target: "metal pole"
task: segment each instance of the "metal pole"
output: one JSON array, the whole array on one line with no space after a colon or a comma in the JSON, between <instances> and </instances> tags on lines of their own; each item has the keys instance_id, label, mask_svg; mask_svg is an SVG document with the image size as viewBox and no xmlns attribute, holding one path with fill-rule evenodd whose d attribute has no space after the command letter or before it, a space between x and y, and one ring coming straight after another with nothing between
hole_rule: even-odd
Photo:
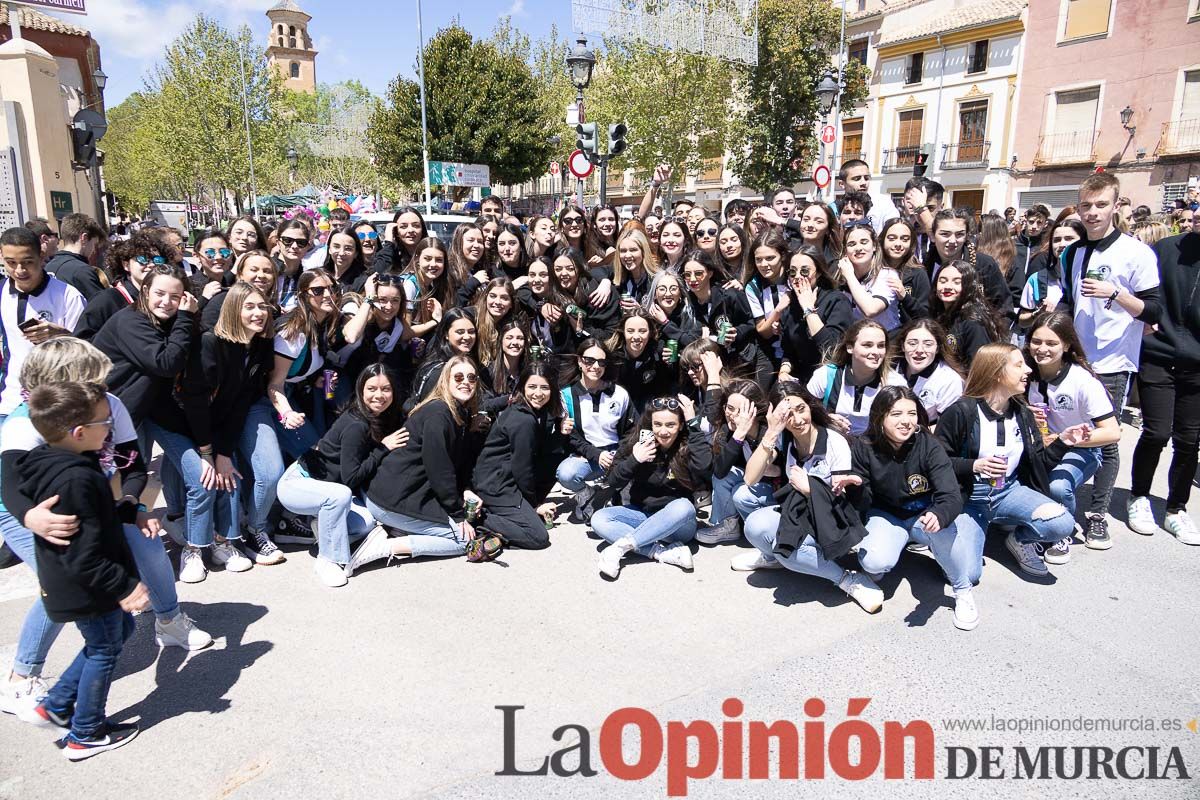
<instances>
[{"instance_id":1,"label":"metal pole","mask_svg":"<svg viewBox=\"0 0 1200 800\"><path fill-rule=\"evenodd\" d=\"M582 124L586 122L584 108L584 100L583 89L577 87L577 96L576 100L577 106L577 118L578 124ZM577 178L577 203L580 208L584 208L584 178Z\"/></svg>"},{"instance_id":2,"label":"metal pole","mask_svg":"<svg viewBox=\"0 0 1200 800\"><path fill-rule=\"evenodd\" d=\"M842 0L841 7L841 30L838 59L838 79L839 89L835 97L834 127L835 131L830 168L832 173L837 165L838 148L840 129L840 103L845 84L845 40L846 18L846 0ZM836 191L831 188L831 195L836 195Z\"/></svg>"},{"instance_id":3,"label":"metal pole","mask_svg":"<svg viewBox=\"0 0 1200 800\"><path fill-rule=\"evenodd\" d=\"M419 42L418 57L418 65L420 85L420 96L422 135L424 182L426 215L432 213L431 202L431 188L429 176L429 157L427 131L425 81L423 50L424 48L421 0L416 0L417 12L417 22Z\"/></svg>"},{"instance_id":4,"label":"metal pole","mask_svg":"<svg viewBox=\"0 0 1200 800\"><path fill-rule=\"evenodd\" d=\"M607 180L608 158L603 156L600 162L600 176L599 199L599 205L605 205L607 197Z\"/></svg>"},{"instance_id":5,"label":"metal pole","mask_svg":"<svg viewBox=\"0 0 1200 800\"><path fill-rule=\"evenodd\" d=\"M248 95L245 70L244 55L240 41L238 45L240 70L243 94L242 100L243 104L245 131L248 155L251 201L251 214L257 218L257 198L256 183L248 101Z\"/></svg>"}]
</instances>

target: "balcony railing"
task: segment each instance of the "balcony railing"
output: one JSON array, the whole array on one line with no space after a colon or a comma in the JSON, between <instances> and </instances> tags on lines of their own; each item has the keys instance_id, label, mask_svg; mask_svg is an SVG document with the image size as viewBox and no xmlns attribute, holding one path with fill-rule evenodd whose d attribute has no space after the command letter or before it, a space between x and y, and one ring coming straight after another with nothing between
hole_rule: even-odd
<instances>
[{"instance_id":1,"label":"balcony railing","mask_svg":"<svg viewBox=\"0 0 1200 800\"><path fill-rule=\"evenodd\" d=\"M922 146L903 147L883 150L883 158L882 172L887 173L903 172L909 170L914 166L917 154L924 151L926 147Z\"/></svg>"},{"instance_id":2,"label":"balcony railing","mask_svg":"<svg viewBox=\"0 0 1200 800\"><path fill-rule=\"evenodd\" d=\"M982 140L971 140L943 146L941 169L956 168L986 168L989 164L989 159L990 142Z\"/></svg>"},{"instance_id":3,"label":"balcony railing","mask_svg":"<svg viewBox=\"0 0 1200 800\"><path fill-rule=\"evenodd\" d=\"M1163 124L1162 132L1156 152L1157 156L1188 155L1200 153L1200 118L1193 118L1167 122Z\"/></svg>"},{"instance_id":4,"label":"balcony railing","mask_svg":"<svg viewBox=\"0 0 1200 800\"><path fill-rule=\"evenodd\" d=\"M1033 163L1035 167L1054 165L1094 164L1096 160L1095 146L1096 136L1095 130L1081 130L1044 135L1040 137L1038 151Z\"/></svg>"}]
</instances>

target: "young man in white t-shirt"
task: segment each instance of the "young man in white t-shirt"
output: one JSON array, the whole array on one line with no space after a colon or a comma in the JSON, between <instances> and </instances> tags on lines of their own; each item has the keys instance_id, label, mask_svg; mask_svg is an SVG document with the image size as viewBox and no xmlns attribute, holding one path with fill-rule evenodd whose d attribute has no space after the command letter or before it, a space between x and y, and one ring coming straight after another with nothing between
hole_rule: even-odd
<instances>
[{"instance_id":1,"label":"young man in white t-shirt","mask_svg":"<svg viewBox=\"0 0 1200 800\"><path fill-rule=\"evenodd\" d=\"M1110 393L1119 420L1131 377L1138 372L1144 326L1156 324L1161 313L1157 259L1149 247L1115 228L1114 221L1120 189L1118 179L1110 173L1098 173L1088 177L1079 188L1078 210L1088 238L1070 245L1063 255L1064 302L1072 310L1077 334L1094 371ZM1089 540L1108 540L1106 515L1119 468L1119 446L1115 443L1102 447L1103 463L1095 475L1086 535Z\"/></svg>"},{"instance_id":2,"label":"young man in white t-shirt","mask_svg":"<svg viewBox=\"0 0 1200 800\"><path fill-rule=\"evenodd\" d=\"M876 234L881 233L883 224L889 220L901 216L890 196L886 193L874 194L870 193L871 171L868 163L861 159L849 159L842 164L838 176L838 183L843 193L862 192L870 194L871 202L871 212L870 219Z\"/></svg>"}]
</instances>

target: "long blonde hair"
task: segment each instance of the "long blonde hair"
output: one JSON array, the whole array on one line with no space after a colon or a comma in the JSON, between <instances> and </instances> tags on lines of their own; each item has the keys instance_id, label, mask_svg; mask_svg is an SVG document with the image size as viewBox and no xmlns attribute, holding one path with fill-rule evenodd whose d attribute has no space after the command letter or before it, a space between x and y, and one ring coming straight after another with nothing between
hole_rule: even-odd
<instances>
[{"instance_id":1,"label":"long blonde hair","mask_svg":"<svg viewBox=\"0 0 1200 800\"><path fill-rule=\"evenodd\" d=\"M983 398L995 388L1012 352L1021 352L1013 344L1000 342L986 344L979 348L972 360L963 392L963 396Z\"/></svg>"},{"instance_id":2,"label":"long blonde hair","mask_svg":"<svg viewBox=\"0 0 1200 800\"><path fill-rule=\"evenodd\" d=\"M487 308L487 297L493 289L502 288L507 292L510 302L510 309L505 319L512 317L517 306L515 291L511 279L502 276L492 279L481 288L474 304L476 332L480 362L486 366L499 356L499 326L505 320L493 320Z\"/></svg>"},{"instance_id":3,"label":"long blonde hair","mask_svg":"<svg viewBox=\"0 0 1200 800\"><path fill-rule=\"evenodd\" d=\"M449 359L442 368L437 382L427 397L413 408L409 415L410 419L421 408L439 400L446 405L456 423L462 425L466 422L461 412L466 411L466 419L474 417L478 411L481 393L481 384L478 378L481 372L477 364L470 356L458 355ZM464 406L451 394L452 374L455 367L469 365L476 371L477 379L472 397Z\"/></svg>"},{"instance_id":4,"label":"long blonde hair","mask_svg":"<svg viewBox=\"0 0 1200 800\"><path fill-rule=\"evenodd\" d=\"M637 245L642 254L642 263L644 271L651 276L657 273L659 265L648 238L643 229L635 227L627 227L618 236L616 240L617 253L613 263L613 284L618 287L625 281L625 269L620 258L620 249L622 242L627 240L632 241Z\"/></svg>"}]
</instances>

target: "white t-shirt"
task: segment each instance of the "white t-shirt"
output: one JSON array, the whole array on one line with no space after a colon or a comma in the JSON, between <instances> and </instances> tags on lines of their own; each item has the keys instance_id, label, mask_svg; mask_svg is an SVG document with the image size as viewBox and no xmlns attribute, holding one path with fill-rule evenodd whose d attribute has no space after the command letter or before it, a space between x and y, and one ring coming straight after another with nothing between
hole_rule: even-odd
<instances>
[{"instance_id":1,"label":"white t-shirt","mask_svg":"<svg viewBox=\"0 0 1200 800\"><path fill-rule=\"evenodd\" d=\"M964 387L963 378L945 362L939 359L930 373L928 369L909 380L909 386L918 397L926 411L930 422L934 422L949 406L961 398Z\"/></svg>"},{"instance_id":2,"label":"white t-shirt","mask_svg":"<svg viewBox=\"0 0 1200 800\"><path fill-rule=\"evenodd\" d=\"M1016 471L1024 451L1024 445L1015 410L1004 417L990 416L984 409L986 404L980 401L978 411L980 430L980 441L978 457L1007 456L1007 474L1010 478Z\"/></svg>"},{"instance_id":3,"label":"white t-shirt","mask_svg":"<svg viewBox=\"0 0 1200 800\"><path fill-rule=\"evenodd\" d=\"M898 272L889 268L881 268L871 282L863 284L863 288L872 296L886 302L885 309L870 318L882 325L887 331L892 331L900 326L898 298L888 282L889 277L899 278ZM852 318L856 321L865 317L851 294L847 290L845 294L850 301L852 312Z\"/></svg>"},{"instance_id":4,"label":"white t-shirt","mask_svg":"<svg viewBox=\"0 0 1200 800\"><path fill-rule=\"evenodd\" d=\"M1060 433L1067 428L1084 423L1094 425L1105 419L1116 416L1110 396L1102 383L1085 369L1068 363L1059 374L1045 381L1035 378L1036 374L1029 380L1028 397L1031 404L1043 403L1047 405L1047 422L1052 433Z\"/></svg>"},{"instance_id":5,"label":"white t-shirt","mask_svg":"<svg viewBox=\"0 0 1200 800\"><path fill-rule=\"evenodd\" d=\"M8 452L12 451L27 452L45 443L44 439L32 424L27 403L21 403L8 417L0 430L0 452ZM137 433L127 409L119 398L108 392L107 397L113 422L111 440L114 445L126 444L137 440ZM143 454L143 460L148 461L147 454Z\"/></svg>"},{"instance_id":6,"label":"white t-shirt","mask_svg":"<svg viewBox=\"0 0 1200 800\"><path fill-rule=\"evenodd\" d=\"M18 328L19 323L37 318L61 326L69 332L74 330L86 304L82 295L77 289L47 274L41 286L28 294L17 291L14 283L7 279L0 280L0 344L3 363L0 367L0 415L10 414L22 401L19 378L24 361L34 346Z\"/></svg>"},{"instance_id":7,"label":"white t-shirt","mask_svg":"<svg viewBox=\"0 0 1200 800\"><path fill-rule=\"evenodd\" d=\"M851 424L850 434L856 436L861 434L867 429L871 406L875 397L884 385L907 386L906 380L895 371L890 371L886 381L878 379L864 386L855 386L850 383L848 370L843 376L841 388L832 411L847 418ZM823 400L834 371L825 366L820 366L814 371L807 384L808 391L819 400Z\"/></svg>"},{"instance_id":8,"label":"white t-shirt","mask_svg":"<svg viewBox=\"0 0 1200 800\"><path fill-rule=\"evenodd\" d=\"M1107 298L1088 298L1081 294L1082 281L1088 273L1098 273L1100 279L1111 283L1132 294L1159 286L1159 274L1156 256L1148 246L1134 238L1115 231L1097 243L1078 242L1067 254L1071 257L1065 274L1069 274L1074 300L1074 322L1078 337L1084 348L1086 358L1099 375L1138 371L1144 326L1116 302L1106 309Z\"/></svg>"},{"instance_id":9,"label":"white t-shirt","mask_svg":"<svg viewBox=\"0 0 1200 800\"><path fill-rule=\"evenodd\" d=\"M845 474L852 471L852 462L851 449L847 440L839 432L826 428L818 428L817 438L813 451L800 465L809 475L830 484L832 476L836 474ZM791 468L797 465L795 445L790 435L785 434L783 438L787 439L785 475L790 474Z\"/></svg>"},{"instance_id":10,"label":"white t-shirt","mask_svg":"<svg viewBox=\"0 0 1200 800\"><path fill-rule=\"evenodd\" d=\"M572 409L576 419L578 419L585 439L593 446L606 449L617 444L619 439L618 426L628 409L630 402L630 398L626 390L617 384L612 384L594 398L591 394L583 392L574 400L570 388L563 390L565 404L579 403L579 408Z\"/></svg>"},{"instance_id":11,"label":"white t-shirt","mask_svg":"<svg viewBox=\"0 0 1200 800\"><path fill-rule=\"evenodd\" d=\"M762 319L774 310L778 305L781 298L788 292L785 284L779 284L763 286L761 276L758 276L744 289L752 315L755 320ZM777 359L783 356L781 338L777 335L772 337L774 352Z\"/></svg>"},{"instance_id":12,"label":"white t-shirt","mask_svg":"<svg viewBox=\"0 0 1200 800\"><path fill-rule=\"evenodd\" d=\"M287 339L281 334L277 334L274 340L274 352L293 361L292 367L285 382L292 383L298 383L313 375L325 366L325 360L317 347L306 347L307 338L302 332L293 339Z\"/></svg>"}]
</instances>

